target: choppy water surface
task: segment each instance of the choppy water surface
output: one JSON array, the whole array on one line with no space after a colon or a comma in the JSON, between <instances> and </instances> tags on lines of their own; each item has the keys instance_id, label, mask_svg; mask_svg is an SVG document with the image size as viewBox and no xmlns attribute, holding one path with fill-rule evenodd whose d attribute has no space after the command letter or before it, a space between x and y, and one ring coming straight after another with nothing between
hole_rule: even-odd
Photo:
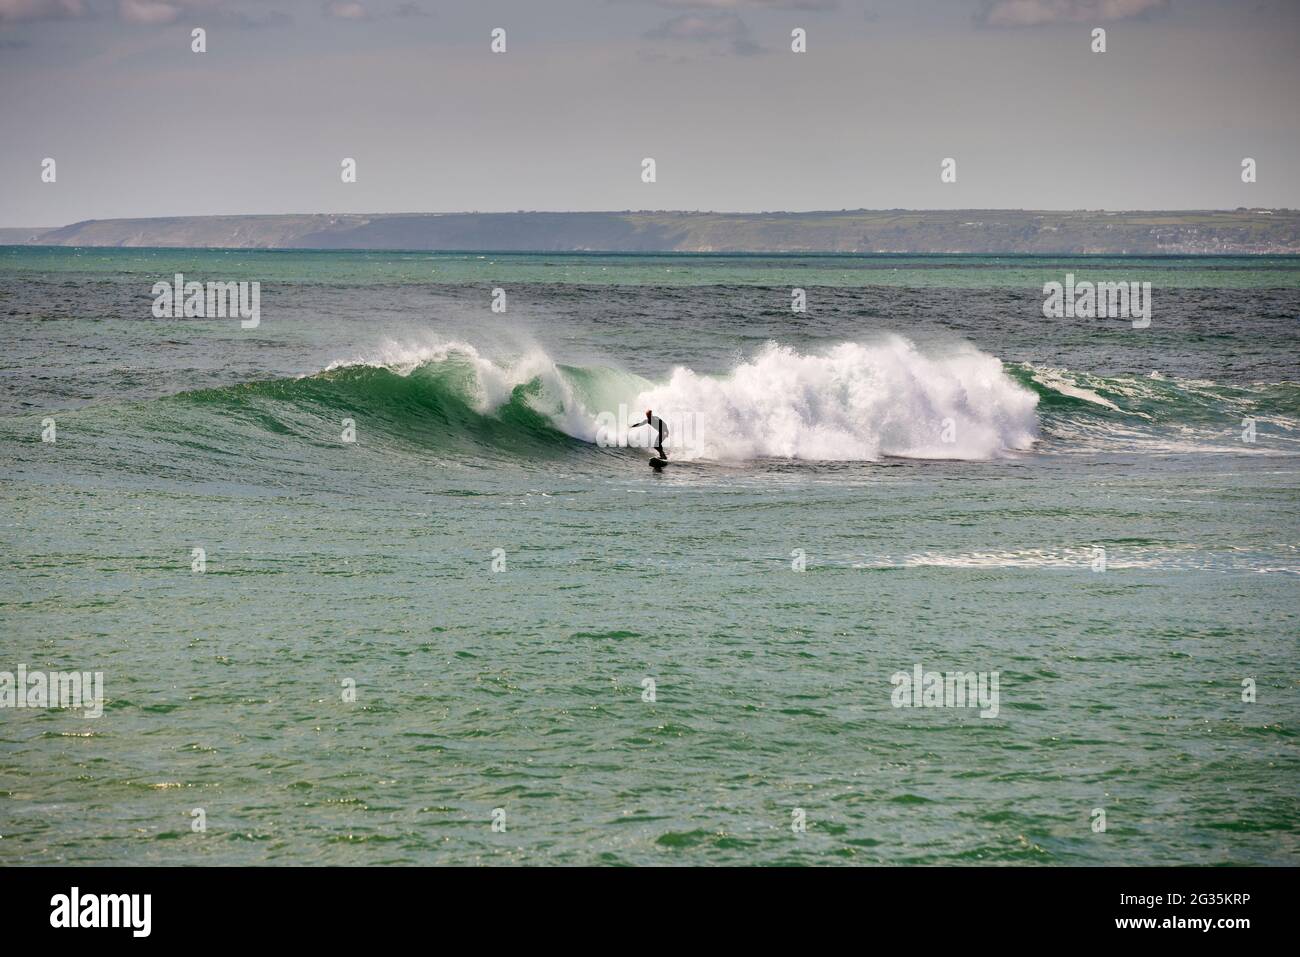
<instances>
[{"instance_id":1,"label":"choppy water surface","mask_svg":"<svg viewBox=\"0 0 1300 957\"><path fill-rule=\"evenodd\" d=\"M0 248L0 670L103 671L104 717L64 710L0 708L0 861L7 863L1037 863L1298 863L1297 654L1300 262L1290 259L508 256ZM1042 282L1080 277L1153 283L1151 327L1120 320L1044 319ZM153 317L151 287L179 272L192 280L261 281L261 323ZM924 670L999 672L999 709L893 707L891 675ZM647 469L644 449L600 445L627 435L618 407L662 413L686 445L662 474ZM793 286L808 289L808 313L790 312ZM507 312L491 312L493 288L506 290ZM207 833L191 831L192 809L205 809Z\"/></svg>"}]
</instances>

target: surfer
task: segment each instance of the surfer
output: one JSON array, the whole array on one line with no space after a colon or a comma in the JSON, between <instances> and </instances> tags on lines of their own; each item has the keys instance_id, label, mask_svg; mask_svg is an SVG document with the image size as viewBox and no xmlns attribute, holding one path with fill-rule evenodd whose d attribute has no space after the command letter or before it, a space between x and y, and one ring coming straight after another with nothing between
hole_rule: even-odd
<instances>
[{"instance_id":1,"label":"surfer","mask_svg":"<svg viewBox=\"0 0 1300 957\"><path fill-rule=\"evenodd\" d=\"M668 428L662 419L653 415L652 410L646 410L646 420L632 424L629 428L634 428L645 425L656 431L657 441L654 447L662 460L666 461L668 457L663 447L663 443L669 432Z\"/></svg>"}]
</instances>

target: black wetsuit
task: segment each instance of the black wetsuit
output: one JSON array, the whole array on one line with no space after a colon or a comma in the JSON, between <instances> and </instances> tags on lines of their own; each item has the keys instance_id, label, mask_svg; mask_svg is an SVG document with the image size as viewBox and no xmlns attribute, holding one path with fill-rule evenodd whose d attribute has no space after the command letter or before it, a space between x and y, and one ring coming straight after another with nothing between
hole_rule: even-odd
<instances>
[{"instance_id":1,"label":"black wetsuit","mask_svg":"<svg viewBox=\"0 0 1300 957\"><path fill-rule=\"evenodd\" d=\"M667 460L667 455L663 447L664 441L668 434L668 429L666 425L660 417L651 415L644 421L636 423L631 427L635 428L644 425L648 425L657 432L657 440L655 448L658 453L660 458Z\"/></svg>"}]
</instances>

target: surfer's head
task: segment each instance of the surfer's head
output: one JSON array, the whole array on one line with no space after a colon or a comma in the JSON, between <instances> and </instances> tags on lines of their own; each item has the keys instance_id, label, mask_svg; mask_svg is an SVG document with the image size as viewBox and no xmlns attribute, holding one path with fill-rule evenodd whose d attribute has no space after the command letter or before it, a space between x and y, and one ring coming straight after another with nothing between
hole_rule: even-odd
<instances>
[{"instance_id":1,"label":"surfer's head","mask_svg":"<svg viewBox=\"0 0 1300 957\"><path fill-rule=\"evenodd\" d=\"M648 409L647 409L645 414L648 421L651 418L652 414L652 410Z\"/></svg>"}]
</instances>

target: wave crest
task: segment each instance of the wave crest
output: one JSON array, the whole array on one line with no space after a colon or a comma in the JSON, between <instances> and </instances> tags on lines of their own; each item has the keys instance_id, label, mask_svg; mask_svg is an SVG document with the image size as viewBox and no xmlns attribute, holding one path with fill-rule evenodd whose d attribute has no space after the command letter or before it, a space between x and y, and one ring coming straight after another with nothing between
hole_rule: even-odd
<instances>
[{"instance_id":1,"label":"wave crest","mask_svg":"<svg viewBox=\"0 0 1300 957\"><path fill-rule=\"evenodd\" d=\"M661 384L615 368L560 366L539 348L510 361L491 360L465 342L422 347L389 346L362 362L333 364L325 375L342 367L379 366L402 376L447 380L448 368L460 369L461 399L485 416L522 401L560 433L593 444L644 445L648 434L627 428L628 418L639 419L643 410L653 408L670 426L669 446L677 458L729 461L776 458L816 461L874 461L886 456L953 459L985 459L1031 446L1037 437L1036 394L1008 377L1000 361L969 346L940 358L923 355L912 342L896 335L877 343L840 343L826 352L805 354L774 342L722 375L699 373L686 366L675 367Z\"/></svg>"},{"instance_id":2,"label":"wave crest","mask_svg":"<svg viewBox=\"0 0 1300 957\"><path fill-rule=\"evenodd\" d=\"M770 342L759 354L722 376L705 376L686 368L674 369L667 383L643 391L636 399L672 421L674 414L695 426L683 450L685 457L729 460L772 458L825 461L872 461L887 456L944 459L986 459L1031 446L1037 437L1036 395L1007 376L999 360L970 347L942 357L927 357L908 340L896 335L876 344L842 343L821 354L802 354L790 347Z\"/></svg>"}]
</instances>

